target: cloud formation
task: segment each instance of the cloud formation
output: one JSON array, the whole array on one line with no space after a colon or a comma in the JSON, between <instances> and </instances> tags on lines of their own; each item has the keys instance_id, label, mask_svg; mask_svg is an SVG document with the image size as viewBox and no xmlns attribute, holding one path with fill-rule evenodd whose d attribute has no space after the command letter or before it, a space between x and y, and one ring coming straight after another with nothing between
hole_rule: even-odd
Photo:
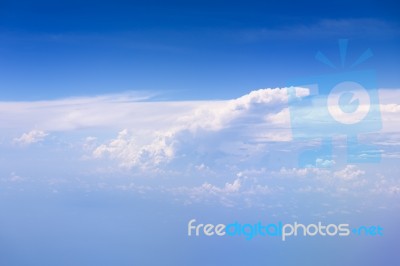
<instances>
[{"instance_id":1,"label":"cloud formation","mask_svg":"<svg viewBox=\"0 0 400 266\"><path fill-rule=\"evenodd\" d=\"M25 145L29 145L35 143L42 142L48 134L48 133L45 132L41 130L31 130L30 132L24 133L19 137L14 139L14 142L18 144Z\"/></svg>"},{"instance_id":2,"label":"cloud formation","mask_svg":"<svg viewBox=\"0 0 400 266\"><path fill-rule=\"evenodd\" d=\"M287 88L256 90L233 100L172 102L149 102L128 94L36 102L0 103L0 117L3 135L1 145L12 150L27 170L32 163L32 169L51 169L53 165L55 173L68 172L68 177L49 180L40 179L42 183L48 182L52 190L60 191L67 184L88 189L117 189L140 194L161 194L189 204L199 202L218 202L226 206L250 206L259 205L266 208L271 198L283 206L287 195L313 195L321 200L346 197L353 195L397 197L400 184L393 174L396 164L392 160L399 158L398 145L400 139L399 92L394 90L380 90L383 127L382 131L360 136L360 142L377 144L382 151L383 162L380 166L383 177L378 177L375 170L371 171L360 165L348 165L341 158L345 151L345 141L335 140L334 144L337 154L331 158L316 157L316 168L298 168L296 159L300 151L308 147L315 148L320 144L318 140L292 141L290 113L287 104ZM33 149L15 149L15 144L7 147L6 143L28 145L45 141L49 134L48 145L39 145ZM307 89L297 88L297 95L301 98L308 94ZM6 174L20 171L10 166ZM45 160L35 160L39 152ZM24 182L8 182L22 186ZM27 177L28 170L20 174ZM35 178L28 178L29 182L34 182ZM35 164L46 164L43 168ZM70 179L70 175L80 178Z\"/></svg>"},{"instance_id":3,"label":"cloud formation","mask_svg":"<svg viewBox=\"0 0 400 266\"><path fill-rule=\"evenodd\" d=\"M184 153L188 148L196 150L200 141L202 146L208 146L211 139L220 138L222 134L225 141L230 138L232 145L239 145L233 143L238 141L243 142L243 137L252 140L262 137L267 141L269 136L271 141L279 141L279 137L275 135L271 135L271 130L268 130L268 121L263 117L277 109L280 117L280 111L287 102L287 88L277 89L262 89L253 91L248 94L233 100L207 103L199 103L189 112L176 116L176 118L168 127L152 132L147 132L151 138L144 141L142 136L135 134L134 129L125 129L119 132L117 138L99 146L93 152L94 158L99 158L105 156L119 160L121 166L130 167L138 166L142 168L147 168L152 165L157 165L168 162L175 158L177 151ZM297 94L301 97L308 95L308 89L296 88ZM255 132L248 131L251 126L259 127L259 131ZM203 141L205 137L208 141ZM226 138L229 134L231 137Z\"/></svg>"}]
</instances>

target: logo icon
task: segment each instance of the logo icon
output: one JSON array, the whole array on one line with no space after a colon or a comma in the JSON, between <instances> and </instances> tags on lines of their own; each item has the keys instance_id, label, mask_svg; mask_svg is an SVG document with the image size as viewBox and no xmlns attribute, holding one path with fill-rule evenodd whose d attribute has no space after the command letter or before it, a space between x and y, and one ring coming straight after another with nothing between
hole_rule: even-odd
<instances>
[{"instance_id":1,"label":"logo icon","mask_svg":"<svg viewBox=\"0 0 400 266\"><path fill-rule=\"evenodd\" d=\"M346 156L349 163L380 162L380 153L375 147L362 143L359 139L360 134L375 132L381 129L381 122L378 92L376 87L375 72L371 70L354 71L356 67L372 56L372 52L369 48L349 67L351 71L347 70L346 59L348 40L342 39L339 42L340 59L342 67L340 71L331 60L321 52L317 52L316 59L335 70L332 74L326 75L300 78L289 82L288 86L309 88L309 96L302 98L295 97L295 89L289 89L289 107L293 140L301 141L318 140L321 146L304 150L299 157L299 167L319 167L318 162L332 159L332 138L336 136L346 136L347 149Z\"/></svg>"}]
</instances>

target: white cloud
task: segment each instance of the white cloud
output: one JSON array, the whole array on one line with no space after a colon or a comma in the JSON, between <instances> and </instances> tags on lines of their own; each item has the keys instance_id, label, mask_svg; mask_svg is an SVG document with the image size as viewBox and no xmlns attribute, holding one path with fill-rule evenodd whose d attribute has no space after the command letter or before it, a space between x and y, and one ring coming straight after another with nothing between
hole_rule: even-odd
<instances>
[{"instance_id":1,"label":"white cloud","mask_svg":"<svg viewBox=\"0 0 400 266\"><path fill-rule=\"evenodd\" d=\"M233 183L226 183L224 188L223 191L229 193L231 193L239 191L240 187L241 187L241 183L240 179L235 179Z\"/></svg>"},{"instance_id":2,"label":"white cloud","mask_svg":"<svg viewBox=\"0 0 400 266\"><path fill-rule=\"evenodd\" d=\"M287 105L286 88L257 90L236 99L216 101L169 102L140 102L134 97L127 95L69 99L43 102L0 103L0 118L3 132L10 137L1 143L11 142L28 144L43 141L49 133L63 145L77 139L79 152L77 158L83 153L91 161L79 161L79 167L68 168L73 176L78 172L78 181L65 178L70 184L77 182L77 186L94 189L110 189L115 188L141 194L156 193L192 202L205 202L216 201L227 206L270 205L280 203L284 208L298 204L289 201L287 195L292 195L291 200L297 200L296 193L308 194L324 197L345 197L358 194L366 198L371 195L398 195L400 185L397 178L381 180L375 180L364 166L346 165L341 156L333 156L334 160L316 159L316 168L294 168L297 154L301 148L320 145L320 140L309 141L303 146L295 141L291 142L290 114ZM383 90L381 106L384 130L367 137L375 140L377 145L384 146L385 152L383 158L398 156L398 148L400 127L399 104L396 92ZM17 175L9 177L5 174L7 182L16 186L25 184L10 181L21 181ZM309 91L298 89L298 96L306 96ZM334 145L337 149L345 152L345 147ZM381 164L376 168L380 171L386 170ZM362 139L361 143L368 143L371 139ZM29 152L25 149L16 149L17 152ZM55 187L61 192L64 184ZM392 166L388 174L396 173ZM72 161L64 167L75 166ZM65 157L69 156L67 148L58 150L66 150ZM157 178L147 178L154 173ZM63 164L56 164L58 171ZM72 139L69 134L76 134ZM30 130L37 127L41 130ZM332 168L324 169L317 166ZM114 162L121 167L115 167Z\"/></svg>"},{"instance_id":3,"label":"white cloud","mask_svg":"<svg viewBox=\"0 0 400 266\"><path fill-rule=\"evenodd\" d=\"M317 159L316 160L316 167L333 167L331 166L335 165L335 161L333 160L326 160L319 158Z\"/></svg>"},{"instance_id":4,"label":"white cloud","mask_svg":"<svg viewBox=\"0 0 400 266\"><path fill-rule=\"evenodd\" d=\"M173 145L173 141L168 134L160 135L155 137L152 142L146 145L139 145L135 139L134 135L130 134L128 130L124 129L118 134L117 138L105 144L103 144L94 149L93 154L96 159L105 156L109 156L110 158L119 160L121 166L129 168L133 166L139 166L145 169L151 166L157 165L163 162L167 162L172 159L174 154Z\"/></svg>"},{"instance_id":5,"label":"white cloud","mask_svg":"<svg viewBox=\"0 0 400 266\"><path fill-rule=\"evenodd\" d=\"M353 180L365 174L365 171L362 170L357 167L358 166L352 165L347 165L344 169L337 171L334 174L334 176L341 179L342 180L348 181Z\"/></svg>"},{"instance_id":6,"label":"white cloud","mask_svg":"<svg viewBox=\"0 0 400 266\"><path fill-rule=\"evenodd\" d=\"M399 113L400 111L400 105L398 104L382 104L381 107L381 111L385 113Z\"/></svg>"},{"instance_id":7,"label":"white cloud","mask_svg":"<svg viewBox=\"0 0 400 266\"><path fill-rule=\"evenodd\" d=\"M190 110L181 114L173 114L177 118L164 127L157 130L130 133L130 130L125 129L118 134L117 138L110 141L97 147L93 152L94 157L98 158L106 156L121 161L120 165L129 168L137 166L144 169L164 163L168 162L175 158L178 150L184 153L189 147L193 148L193 145L209 145L209 138L199 144L202 136L210 134L214 137L228 135L229 129L234 128L236 137L230 140L228 146L232 153L232 149L242 149L244 144L236 141L244 136L251 139L260 139L273 141L282 140L283 134L268 134L268 128L259 127L257 131L252 131L248 126L247 117L253 120L252 126L256 127L264 122L263 115L269 112L272 107L280 107L277 109L282 109L287 100L287 88L277 89L262 89L253 91L248 94L233 100L213 102L199 102ZM304 96L308 94L308 89L296 88L300 96ZM224 149L222 143L219 143L221 149ZM251 145L255 150L257 150L256 145ZM287 136L283 140L288 141ZM228 141L226 137L224 141Z\"/></svg>"},{"instance_id":8,"label":"white cloud","mask_svg":"<svg viewBox=\"0 0 400 266\"><path fill-rule=\"evenodd\" d=\"M389 192L393 194L399 195L400 193L400 186L393 186L389 188Z\"/></svg>"},{"instance_id":9,"label":"white cloud","mask_svg":"<svg viewBox=\"0 0 400 266\"><path fill-rule=\"evenodd\" d=\"M15 137L14 142L22 145L29 145L35 143L42 142L48 134L48 133L45 132L41 130L32 130L32 131L22 134L23 135L18 138L16 138Z\"/></svg>"},{"instance_id":10,"label":"white cloud","mask_svg":"<svg viewBox=\"0 0 400 266\"><path fill-rule=\"evenodd\" d=\"M239 177L230 183L228 182L222 187L214 185L207 182L203 183L201 186L191 187L179 187L166 190L176 196L183 196L186 203L200 202L217 201L223 205L228 207L232 207L238 204L238 200L243 193L241 190L242 182Z\"/></svg>"},{"instance_id":11,"label":"white cloud","mask_svg":"<svg viewBox=\"0 0 400 266\"><path fill-rule=\"evenodd\" d=\"M285 108L283 109L277 113L268 114L265 119L267 120L265 121L275 124L286 125L290 126L290 117L289 108Z\"/></svg>"},{"instance_id":12,"label":"white cloud","mask_svg":"<svg viewBox=\"0 0 400 266\"><path fill-rule=\"evenodd\" d=\"M291 178L296 177L308 177L312 176L319 177L325 177L330 175L331 173L330 171L324 168L313 167L301 168L287 168L283 167L278 171L272 173L276 176L283 177L287 177Z\"/></svg>"},{"instance_id":13,"label":"white cloud","mask_svg":"<svg viewBox=\"0 0 400 266\"><path fill-rule=\"evenodd\" d=\"M12 172L10 176L10 181L13 182L20 182L24 180L24 178L18 175L14 172Z\"/></svg>"},{"instance_id":14,"label":"white cloud","mask_svg":"<svg viewBox=\"0 0 400 266\"><path fill-rule=\"evenodd\" d=\"M122 94L99 96L92 97L70 98L57 100L26 102L0 102L0 119L3 129L12 133L33 128L39 128L46 132L55 132L76 130L88 128L122 128L128 125L139 125L148 127L157 121L159 125L171 121L167 117L174 113L184 113L186 109L192 109L193 103L189 102L175 103L163 102L159 103L149 102L140 102L147 98L144 96L136 96L130 93Z\"/></svg>"}]
</instances>

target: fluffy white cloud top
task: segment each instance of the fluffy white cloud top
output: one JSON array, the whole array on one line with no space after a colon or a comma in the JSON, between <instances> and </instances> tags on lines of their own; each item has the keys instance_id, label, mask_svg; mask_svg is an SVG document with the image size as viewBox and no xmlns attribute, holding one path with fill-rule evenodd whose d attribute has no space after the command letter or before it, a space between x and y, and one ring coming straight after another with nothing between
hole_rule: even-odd
<instances>
[{"instance_id":1,"label":"fluffy white cloud top","mask_svg":"<svg viewBox=\"0 0 400 266\"><path fill-rule=\"evenodd\" d=\"M287 101L287 88L265 89L253 91L248 94L233 100L208 102L200 102L192 103L192 109L179 114L166 110L160 109L160 115L169 113L170 124L160 127L144 128L143 126L135 124L120 131L115 139L101 145L94 150L93 155L97 158L105 156L121 161L122 166L130 167L134 166L147 167L172 160L178 151L184 153L189 146L193 149L193 144L201 141L202 137L209 135L215 136L226 135L225 140L230 138L232 144L237 140L252 140L263 137L264 141L268 140L273 141L288 140L287 134L273 134L274 131L264 116L278 109L278 115ZM307 95L307 89L297 88L301 97ZM209 138L201 144L209 145ZM286 123L285 132L290 127ZM157 103L162 107L163 103ZM232 137L227 135L236 135Z\"/></svg>"}]
</instances>

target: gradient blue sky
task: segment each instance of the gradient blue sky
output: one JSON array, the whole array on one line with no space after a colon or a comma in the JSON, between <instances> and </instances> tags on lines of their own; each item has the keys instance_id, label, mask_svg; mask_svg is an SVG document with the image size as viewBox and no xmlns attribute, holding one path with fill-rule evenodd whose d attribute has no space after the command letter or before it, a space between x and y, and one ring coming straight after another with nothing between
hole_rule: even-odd
<instances>
[{"instance_id":1,"label":"gradient blue sky","mask_svg":"<svg viewBox=\"0 0 400 266\"><path fill-rule=\"evenodd\" d=\"M400 196L400 49L400 20L398 4L394 1L292 1L0 1L0 266L169 265L400 265L398 253ZM360 131L343 131L343 124L324 124L324 95L310 96L307 88L286 88L289 82L322 75L341 77L342 72L372 70L376 75L376 98L373 107L380 110L379 116L367 116ZM384 227L384 237L293 238L284 243L277 239L256 238L250 241L243 238L187 237L187 222L194 218L203 223L259 222L348 223L354 226L379 225ZM345 66L341 67L338 39L349 39ZM321 128L333 136L330 152L316 136ZM349 152L346 136L356 134L364 146ZM369 48L374 56L352 69L348 67ZM330 68L314 58L319 50L338 68ZM299 159L305 150L311 150L305 159L313 165L303 165ZM310 103L314 105L288 105L289 93L294 93L293 103ZM371 80L372 75L360 72L354 76ZM293 120L305 113L304 125ZM360 163L350 162L349 157L364 160ZM358 108L369 107L362 101ZM297 138L305 133L307 139Z\"/></svg>"},{"instance_id":2,"label":"gradient blue sky","mask_svg":"<svg viewBox=\"0 0 400 266\"><path fill-rule=\"evenodd\" d=\"M396 71L399 67L399 17L395 1L337 1L333 3L282 1L272 3L267 1L41 1L2 1L0 5L0 64L2 100L39 99L51 99L61 97L138 90L163 92L163 99L226 99L240 96L253 89L266 87L283 87L288 79L299 76L322 74L328 69L312 58L317 50L322 49L334 62L338 62L337 46L332 40L343 38L353 39L351 54L353 60L368 46L376 54L367 66L376 68L379 73L379 87L396 87L400 81Z\"/></svg>"}]
</instances>

